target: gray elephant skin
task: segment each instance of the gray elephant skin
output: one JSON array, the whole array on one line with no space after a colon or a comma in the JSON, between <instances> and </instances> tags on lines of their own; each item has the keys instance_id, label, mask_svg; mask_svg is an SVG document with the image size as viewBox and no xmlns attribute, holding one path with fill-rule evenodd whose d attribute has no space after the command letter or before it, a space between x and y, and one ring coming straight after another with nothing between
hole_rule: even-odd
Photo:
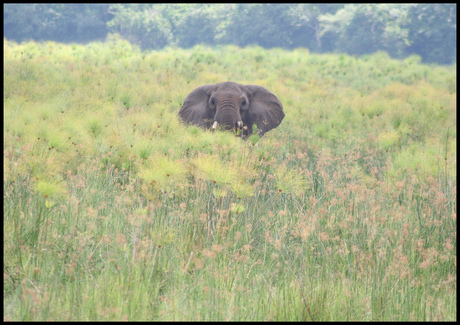
<instances>
[{"instance_id":1,"label":"gray elephant skin","mask_svg":"<svg viewBox=\"0 0 460 325\"><path fill-rule=\"evenodd\" d=\"M184 122L194 124L202 127L215 129L219 128L233 130L242 129L244 137L253 134L253 125L257 124L257 133L261 135L278 126L284 118L283 106L276 96L267 89L261 86L253 85L244 85L233 82L223 82L213 85L207 85L201 86L192 91L185 99L182 107L179 113Z\"/></svg>"}]
</instances>

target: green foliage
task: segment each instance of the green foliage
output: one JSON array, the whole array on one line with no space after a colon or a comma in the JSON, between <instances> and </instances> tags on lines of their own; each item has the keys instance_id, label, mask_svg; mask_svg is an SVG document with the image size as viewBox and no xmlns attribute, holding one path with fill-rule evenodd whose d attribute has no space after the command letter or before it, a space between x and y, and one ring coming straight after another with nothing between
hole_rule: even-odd
<instances>
[{"instance_id":1,"label":"green foliage","mask_svg":"<svg viewBox=\"0 0 460 325\"><path fill-rule=\"evenodd\" d=\"M190 4L186 5L180 4L171 4L167 5L163 5L163 15L168 19L171 24L171 31L174 36L174 40L173 44L185 48L190 48L197 44L215 44L216 40L222 39L225 35L229 22L226 16L231 14L233 6L230 4L225 5L221 4Z\"/></svg>"},{"instance_id":2,"label":"green foliage","mask_svg":"<svg viewBox=\"0 0 460 325\"><path fill-rule=\"evenodd\" d=\"M385 5L367 4L355 4L348 5L334 13L324 15L319 18L323 27L322 33L334 33L337 38L337 47L342 50L350 54L362 54L375 52L379 50L386 51L393 55L400 57L405 53L404 50L409 44L408 34L410 30L402 27L406 23L408 10L410 10L408 5L394 4Z\"/></svg>"},{"instance_id":3,"label":"green foliage","mask_svg":"<svg viewBox=\"0 0 460 325\"><path fill-rule=\"evenodd\" d=\"M142 52L114 34L105 43L76 44L4 42L4 320L133 320L281 320L324 321L347 320L456 320L456 66L426 66L415 56L398 61L381 51L358 58L342 54L316 54L303 49L288 51L277 49L196 46L188 50L167 48L160 51ZM246 139L224 131L213 132L182 124L177 115L185 96L198 86L227 80L265 86L278 96L287 115L280 126L261 137L255 134ZM201 6L192 6L190 22L197 21ZM314 22L313 18L299 16L298 24Z\"/></svg>"},{"instance_id":4,"label":"green foliage","mask_svg":"<svg viewBox=\"0 0 460 325\"><path fill-rule=\"evenodd\" d=\"M41 40L53 40L63 42L85 42L105 37L107 33L105 27L105 23L113 17L108 12L110 4L29 4L15 4L11 3L4 6L4 27L7 32L4 36L17 41L21 41L30 39Z\"/></svg>"},{"instance_id":5,"label":"green foliage","mask_svg":"<svg viewBox=\"0 0 460 325\"><path fill-rule=\"evenodd\" d=\"M244 46L256 44L266 48L281 47L291 47L292 43L290 19L288 17L285 5L281 4L237 4L226 31L226 35L223 39L223 43L231 43L240 46Z\"/></svg>"},{"instance_id":6,"label":"green foliage","mask_svg":"<svg viewBox=\"0 0 460 325\"><path fill-rule=\"evenodd\" d=\"M172 39L171 26L168 20L163 17L161 10L158 6L136 5L120 5L111 5L110 9L114 17L107 25L112 31L123 34L131 43L138 44L142 49L151 48L160 48L170 43Z\"/></svg>"},{"instance_id":7,"label":"green foliage","mask_svg":"<svg viewBox=\"0 0 460 325\"><path fill-rule=\"evenodd\" d=\"M329 53L333 52L363 55L385 50L393 57L401 58L415 54L420 56L424 62L434 62L445 64L456 62L456 4L258 4L166 4L4 4L4 37L19 42L31 39L38 41L49 40L64 42L85 42L110 38L117 34L142 49L161 49L167 46L177 46L189 48L199 44L214 45L233 44L239 46L257 45L267 48L308 48L311 52Z\"/></svg>"},{"instance_id":8,"label":"green foliage","mask_svg":"<svg viewBox=\"0 0 460 325\"><path fill-rule=\"evenodd\" d=\"M456 62L456 42L446 42L446 39L452 39L456 33L456 12L457 6L454 4L446 4L434 3L426 6L412 6L408 13L408 20L405 25L409 28L409 37L411 44L407 51L410 53L416 53L422 57L427 62L436 62L442 64L447 64L451 62ZM433 28L433 24L438 27Z\"/></svg>"}]
</instances>

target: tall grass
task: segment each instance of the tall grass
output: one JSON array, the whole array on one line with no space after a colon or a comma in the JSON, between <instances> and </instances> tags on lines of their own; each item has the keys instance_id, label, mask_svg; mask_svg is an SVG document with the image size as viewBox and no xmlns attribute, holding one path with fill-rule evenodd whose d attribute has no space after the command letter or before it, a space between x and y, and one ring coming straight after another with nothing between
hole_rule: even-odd
<instances>
[{"instance_id":1,"label":"tall grass","mask_svg":"<svg viewBox=\"0 0 460 325\"><path fill-rule=\"evenodd\" d=\"M85 45L4 42L4 320L344 320L456 320L456 67L422 66L416 56L398 62L381 53L360 58L343 55L315 55L303 49L289 51L227 46L213 49L199 46L189 50L173 49L143 53L122 40ZM265 86L275 93L284 105L286 116L281 125L261 138L241 139L228 132L211 132L181 124L176 115L186 95L197 86L226 80Z\"/></svg>"}]
</instances>

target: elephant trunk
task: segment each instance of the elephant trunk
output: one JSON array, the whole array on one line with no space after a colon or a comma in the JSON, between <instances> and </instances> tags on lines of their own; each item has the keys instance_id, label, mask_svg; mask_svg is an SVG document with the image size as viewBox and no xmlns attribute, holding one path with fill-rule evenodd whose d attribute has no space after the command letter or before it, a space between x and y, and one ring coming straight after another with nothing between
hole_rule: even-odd
<instances>
[{"instance_id":1,"label":"elephant trunk","mask_svg":"<svg viewBox=\"0 0 460 325\"><path fill-rule=\"evenodd\" d=\"M217 125L221 125L222 128L227 129L243 128L243 123L238 111L232 107L222 107L218 112L215 117L215 121L212 127L213 129L217 129Z\"/></svg>"}]
</instances>

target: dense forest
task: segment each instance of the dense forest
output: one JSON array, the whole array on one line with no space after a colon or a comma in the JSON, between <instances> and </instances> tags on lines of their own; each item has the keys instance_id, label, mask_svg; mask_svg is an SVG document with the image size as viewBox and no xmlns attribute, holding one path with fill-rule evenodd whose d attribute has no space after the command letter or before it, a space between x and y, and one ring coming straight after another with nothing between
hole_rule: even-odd
<instances>
[{"instance_id":1,"label":"dense forest","mask_svg":"<svg viewBox=\"0 0 460 325\"><path fill-rule=\"evenodd\" d=\"M48 40L60 42L86 42L104 40L108 35L123 38L143 49L160 49L167 46L190 48L197 44L205 44L211 46L233 44L238 46L257 45L267 48L279 47L284 49L305 48L317 53L346 53L352 55L362 55L384 50L394 58L402 58L416 54L426 63L450 64L456 62L456 4L135 4L4 4L4 38L18 42L29 40Z\"/></svg>"}]
</instances>

